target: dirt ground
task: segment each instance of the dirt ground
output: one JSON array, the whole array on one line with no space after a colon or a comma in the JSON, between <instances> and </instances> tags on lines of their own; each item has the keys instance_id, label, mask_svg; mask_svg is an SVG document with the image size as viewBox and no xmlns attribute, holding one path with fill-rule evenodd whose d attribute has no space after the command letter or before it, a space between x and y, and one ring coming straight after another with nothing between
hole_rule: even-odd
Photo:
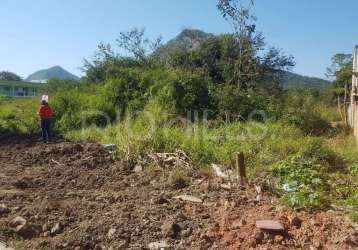
<instances>
[{"instance_id":1,"label":"dirt ground","mask_svg":"<svg viewBox=\"0 0 358 250\"><path fill-rule=\"evenodd\" d=\"M263 190L261 194L253 184L240 188L228 188L223 181L207 171L196 171L185 167L174 175L170 168L143 163L139 164L122 160L114 160L111 154L101 145L93 143L76 143L59 140L54 143L46 145L38 142L36 138L13 136L1 136L0 142L0 241L17 249L158 249L162 246L171 249L340 249L358 249L358 235L356 226L343 216L332 210L324 211L294 211L280 207L276 199ZM259 231L254 222L262 220L276 220L284 226L284 231ZM193 202L175 198L180 195L190 195L199 199Z\"/></svg>"}]
</instances>

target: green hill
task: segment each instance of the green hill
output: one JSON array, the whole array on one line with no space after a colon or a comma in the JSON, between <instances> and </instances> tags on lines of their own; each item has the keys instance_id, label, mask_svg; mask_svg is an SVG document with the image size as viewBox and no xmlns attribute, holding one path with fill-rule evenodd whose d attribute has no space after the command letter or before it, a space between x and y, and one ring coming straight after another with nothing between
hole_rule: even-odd
<instances>
[{"instance_id":1,"label":"green hill","mask_svg":"<svg viewBox=\"0 0 358 250\"><path fill-rule=\"evenodd\" d=\"M295 73L289 72L286 71L283 77L282 82L284 88L306 87L320 88L324 88L329 86L331 83L330 81L315 77L311 77L300 75Z\"/></svg>"},{"instance_id":2,"label":"green hill","mask_svg":"<svg viewBox=\"0 0 358 250\"><path fill-rule=\"evenodd\" d=\"M204 42L208 40L209 38L214 37L214 35L200 30L192 29L185 29L178 35L173 39L172 39L162 46L156 51L154 53L155 56L159 56L160 58L164 58L168 56L168 54L174 51L179 50L191 50L196 49L201 46Z\"/></svg>"},{"instance_id":3,"label":"green hill","mask_svg":"<svg viewBox=\"0 0 358 250\"><path fill-rule=\"evenodd\" d=\"M79 77L76 76L67 71L61 67L59 66L55 66L48 69L41 70L36 72L32 74L26 78L26 81L37 82L45 82L50 79L53 78L57 78L65 80L79 80Z\"/></svg>"}]
</instances>

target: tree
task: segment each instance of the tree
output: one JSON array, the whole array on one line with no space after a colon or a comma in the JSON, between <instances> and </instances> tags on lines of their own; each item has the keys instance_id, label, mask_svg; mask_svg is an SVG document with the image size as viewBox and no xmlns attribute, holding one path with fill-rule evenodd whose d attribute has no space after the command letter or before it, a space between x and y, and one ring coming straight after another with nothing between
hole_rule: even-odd
<instances>
[{"instance_id":1,"label":"tree","mask_svg":"<svg viewBox=\"0 0 358 250\"><path fill-rule=\"evenodd\" d=\"M242 0L219 0L217 6L222 15L231 25L233 29L233 34L237 40L238 48L238 58L236 61L235 70L233 76L233 80L237 83L238 89L244 84L242 79L245 75L245 71L243 67L247 66L246 59L258 49L264 45L264 41L263 37L261 33L256 32L256 17L250 13L254 4L253 0L246 1ZM253 75L249 74L249 78Z\"/></svg>"},{"instance_id":2,"label":"tree","mask_svg":"<svg viewBox=\"0 0 358 250\"><path fill-rule=\"evenodd\" d=\"M159 37L153 40L151 40L145 37L145 30L143 29L134 28L127 32L120 32L119 36L116 40L119 47L123 49L137 60L144 61L148 60L150 55L160 47L162 43L162 37Z\"/></svg>"},{"instance_id":3,"label":"tree","mask_svg":"<svg viewBox=\"0 0 358 250\"><path fill-rule=\"evenodd\" d=\"M326 71L326 76L329 78L336 77L336 73L346 66L352 64L353 60L353 58L352 54L336 53L331 59L331 63L332 61L331 67L328 67Z\"/></svg>"},{"instance_id":4,"label":"tree","mask_svg":"<svg viewBox=\"0 0 358 250\"><path fill-rule=\"evenodd\" d=\"M145 30L135 28L127 32L121 32L119 36L116 40L119 51L115 51L110 44L100 43L92 60L84 59L84 63L82 70L86 75L85 79L89 82L95 83L99 83L111 78L117 77L118 68L126 68L146 66L156 64L155 58L151 57L151 54L161 46L161 36L153 40L145 37Z\"/></svg>"},{"instance_id":5,"label":"tree","mask_svg":"<svg viewBox=\"0 0 358 250\"><path fill-rule=\"evenodd\" d=\"M217 7L222 15L231 25L233 29L233 36L235 40L235 46L237 49L237 56L234 61L234 63L231 82L235 82L238 88L247 88L264 75L269 76L272 83L279 83L279 77L282 76L283 70L288 70L295 65L294 60L292 56L285 56L279 49L273 48L269 48L267 52L264 56L260 57L259 52L265 49L265 44L263 34L256 30L256 24L257 19L252 13L252 9L254 5L254 0L219 0Z\"/></svg>"},{"instance_id":6,"label":"tree","mask_svg":"<svg viewBox=\"0 0 358 250\"><path fill-rule=\"evenodd\" d=\"M0 80L15 81L22 81L22 78L16 74L11 72L5 71L1 71L0 74Z\"/></svg>"},{"instance_id":7,"label":"tree","mask_svg":"<svg viewBox=\"0 0 358 250\"><path fill-rule=\"evenodd\" d=\"M327 68L327 74L326 72L327 77L330 77L334 79L332 84L334 97L336 98L337 102L338 109L341 115L342 119L345 123L346 127L348 127L348 111L349 99L351 90L353 69L353 58L351 54L346 54L340 53L333 56L331 60L332 60L332 64L330 68Z\"/></svg>"}]
</instances>

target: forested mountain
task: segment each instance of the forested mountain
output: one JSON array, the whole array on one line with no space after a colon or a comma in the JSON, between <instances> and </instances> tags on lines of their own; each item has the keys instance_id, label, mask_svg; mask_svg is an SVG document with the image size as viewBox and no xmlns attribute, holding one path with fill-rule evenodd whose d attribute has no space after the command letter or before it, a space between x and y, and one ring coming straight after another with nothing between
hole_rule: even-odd
<instances>
[{"instance_id":1,"label":"forested mountain","mask_svg":"<svg viewBox=\"0 0 358 250\"><path fill-rule=\"evenodd\" d=\"M295 73L289 72L286 71L283 77L282 82L282 83L285 88L306 87L323 88L328 87L331 83L330 81L315 77L311 77L300 75Z\"/></svg>"},{"instance_id":2,"label":"forested mountain","mask_svg":"<svg viewBox=\"0 0 358 250\"><path fill-rule=\"evenodd\" d=\"M48 69L41 70L36 72L32 74L26 78L26 81L41 82L45 82L50 79L53 78L57 78L65 80L78 80L79 78L66 70L59 66L55 66Z\"/></svg>"},{"instance_id":3,"label":"forested mountain","mask_svg":"<svg viewBox=\"0 0 358 250\"><path fill-rule=\"evenodd\" d=\"M172 39L162 46L156 51L153 54L162 58L168 56L168 54L174 51L179 50L187 49L189 50L196 49L199 47L206 41L210 38L215 36L213 34L204 32L204 31L193 29L184 29L182 32L173 39Z\"/></svg>"}]
</instances>

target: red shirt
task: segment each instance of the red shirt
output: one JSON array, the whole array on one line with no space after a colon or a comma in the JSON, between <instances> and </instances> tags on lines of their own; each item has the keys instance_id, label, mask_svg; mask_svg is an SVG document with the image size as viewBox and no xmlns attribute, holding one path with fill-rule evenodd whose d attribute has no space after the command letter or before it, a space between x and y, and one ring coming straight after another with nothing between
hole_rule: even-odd
<instances>
[{"instance_id":1,"label":"red shirt","mask_svg":"<svg viewBox=\"0 0 358 250\"><path fill-rule=\"evenodd\" d=\"M41 120L49 119L52 118L53 114L53 111L49 106L45 105L41 105L38 111L38 115L40 116Z\"/></svg>"}]
</instances>

